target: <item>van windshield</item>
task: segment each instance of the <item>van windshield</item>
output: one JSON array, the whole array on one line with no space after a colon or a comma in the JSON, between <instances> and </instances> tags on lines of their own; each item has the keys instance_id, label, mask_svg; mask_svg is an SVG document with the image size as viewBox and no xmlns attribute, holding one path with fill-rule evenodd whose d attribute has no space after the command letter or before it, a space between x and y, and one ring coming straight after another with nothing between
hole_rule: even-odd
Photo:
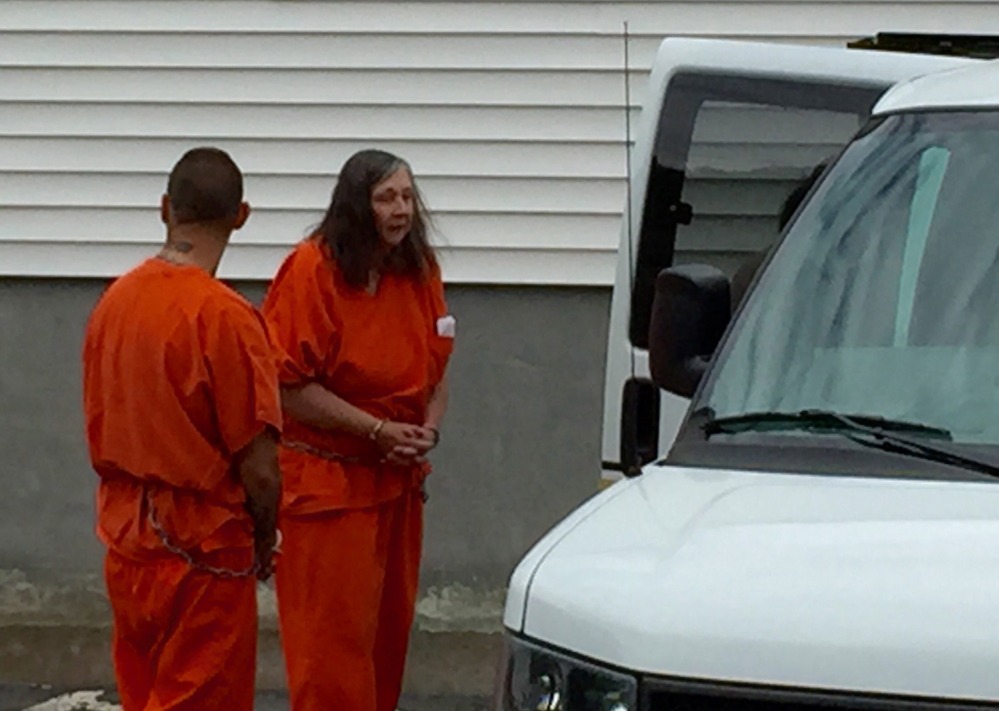
<instances>
[{"instance_id":1,"label":"van windshield","mask_svg":"<svg viewBox=\"0 0 999 711\"><path fill-rule=\"evenodd\" d=\"M919 423L949 431L954 443L999 444L999 115L995 112L950 112L895 115L873 121L845 151L798 216L753 292L698 406L707 406L716 418L759 412L835 411Z\"/></svg>"}]
</instances>

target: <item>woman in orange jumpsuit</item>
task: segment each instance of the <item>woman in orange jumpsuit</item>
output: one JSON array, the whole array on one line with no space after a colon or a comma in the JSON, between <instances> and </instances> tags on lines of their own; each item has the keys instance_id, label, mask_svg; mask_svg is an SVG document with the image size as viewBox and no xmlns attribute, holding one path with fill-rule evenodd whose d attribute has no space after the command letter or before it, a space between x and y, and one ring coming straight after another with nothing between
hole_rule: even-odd
<instances>
[{"instance_id":1,"label":"woman in orange jumpsuit","mask_svg":"<svg viewBox=\"0 0 999 711\"><path fill-rule=\"evenodd\" d=\"M293 711L394 711L399 695L415 605L422 540L423 482L430 470L424 455L436 445L447 401L445 372L454 339L454 320L447 312L439 268L428 239L425 214L407 162L383 151L363 150L343 165L327 211L315 233L300 243L281 265L262 307L273 337L285 352L281 398L286 418L281 457L284 485L280 527L284 538L276 574L279 616Z\"/></svg>"}]
</instances>

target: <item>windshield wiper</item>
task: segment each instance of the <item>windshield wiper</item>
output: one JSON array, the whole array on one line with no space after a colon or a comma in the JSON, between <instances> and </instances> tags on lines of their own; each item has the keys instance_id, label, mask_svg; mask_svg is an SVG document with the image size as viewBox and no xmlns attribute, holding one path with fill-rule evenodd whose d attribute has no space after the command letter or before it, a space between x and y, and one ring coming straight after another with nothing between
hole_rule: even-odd
<instances>
[{"instance_id":1,"label":"windshield wiper","mask_svg":"<svg viewBox=\"0 0 999 711\"><path fill-rule=\"evenodd\" d=\"M899 432L936 438L950 441L952 437L948 430L924 424L893 420L879 416L863 415L847 415L825 410L807 410L799 412L761 412L711 419L703 424L702 428L706 436L719 433L734 434L749 432L772 432L802 430L839 434L863 446L945 464L999 478L999 466L953 452L945 448L898 434Z\"/></svg>"},{"instance_id":2,"label":"windshield wiper","mask_svg":"<svg viewBox=\"0 0 999 711\"><path fill-rule=\"evenodd\" d=\"M867 432L902 432L950 440L952 435L948 430L924 424L890 419L874 415L846 415L833 411L812 409L798 412L755 412L727 417L710 419L701 426L707 436L720 433L733 434L744 432L758 432L800 430L860 431Z\"/></svg>"}]
</instances>

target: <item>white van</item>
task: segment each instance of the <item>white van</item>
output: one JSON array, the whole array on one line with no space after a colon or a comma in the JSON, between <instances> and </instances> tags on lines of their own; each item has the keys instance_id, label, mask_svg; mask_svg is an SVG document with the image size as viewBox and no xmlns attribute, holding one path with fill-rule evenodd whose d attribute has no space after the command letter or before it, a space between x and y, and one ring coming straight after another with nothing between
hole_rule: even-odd
<instances>
[{"instance_id":1,"label":"white van","mask_svg":"<svg viewBox=\"0 0 999 711\"><path fill-rule=\"evenodd\" d=\"M608 410L620 418L606 427L605 469L631 474L596 495L550 531L522 560L511 578L505 613L509 645L497 681L497 708L506 711L648 711L719 709L960 709L999 706L999 420L999 64L955 57L667 39L658 54L633 153L632 240L626 228L612 310L607 395ZM709 260L736 248L763 250L774 237L773 214L787 188L832 154L834 158L773 249L732 320L728 277L734 264L672 264L677 248ZM761 225L722 218L758 207Z\"/></svg>"},{"instance_id":2,"label":"white van","mask_svg":"<svg viewBox=\"0 0 999 711\"><path fill-rule=\"evenodd\" d=\"M919 75L964 65L975 60L928 55L702 40L666 39L660 47L649 82L632 153L630 219L623 220L608 339L603 415L602 484L638 474L642 466L668 451L688 407L688 399L660 390L651 381L648 365L648 330L655 277L678 258L714 266L731 275L745 255L764 249L778 238L777 214L782 200L815 166L835 155L867 120L876 101L890 86ZM904 46L917 40L889 35L888 40Z\"/></svg>"}]
</instances>

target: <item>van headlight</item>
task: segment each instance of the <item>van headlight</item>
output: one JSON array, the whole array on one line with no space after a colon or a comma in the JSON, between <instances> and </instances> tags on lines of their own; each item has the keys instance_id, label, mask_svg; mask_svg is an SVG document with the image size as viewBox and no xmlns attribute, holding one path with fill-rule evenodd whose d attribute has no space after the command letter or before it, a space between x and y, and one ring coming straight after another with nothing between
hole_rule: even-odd
<instances>
[{"instance_id":1,"label":"van headlight","mask_svg":"<svg viewBox=\"0 0 999 711\"><path fill-rule=\"evenodd\" d=\"M637 682L636 677L574 658L516 638L507 637L507 653L502 661L498 681L496 710L501 711L637 711Z\"/></svg>"}]
</instances>

